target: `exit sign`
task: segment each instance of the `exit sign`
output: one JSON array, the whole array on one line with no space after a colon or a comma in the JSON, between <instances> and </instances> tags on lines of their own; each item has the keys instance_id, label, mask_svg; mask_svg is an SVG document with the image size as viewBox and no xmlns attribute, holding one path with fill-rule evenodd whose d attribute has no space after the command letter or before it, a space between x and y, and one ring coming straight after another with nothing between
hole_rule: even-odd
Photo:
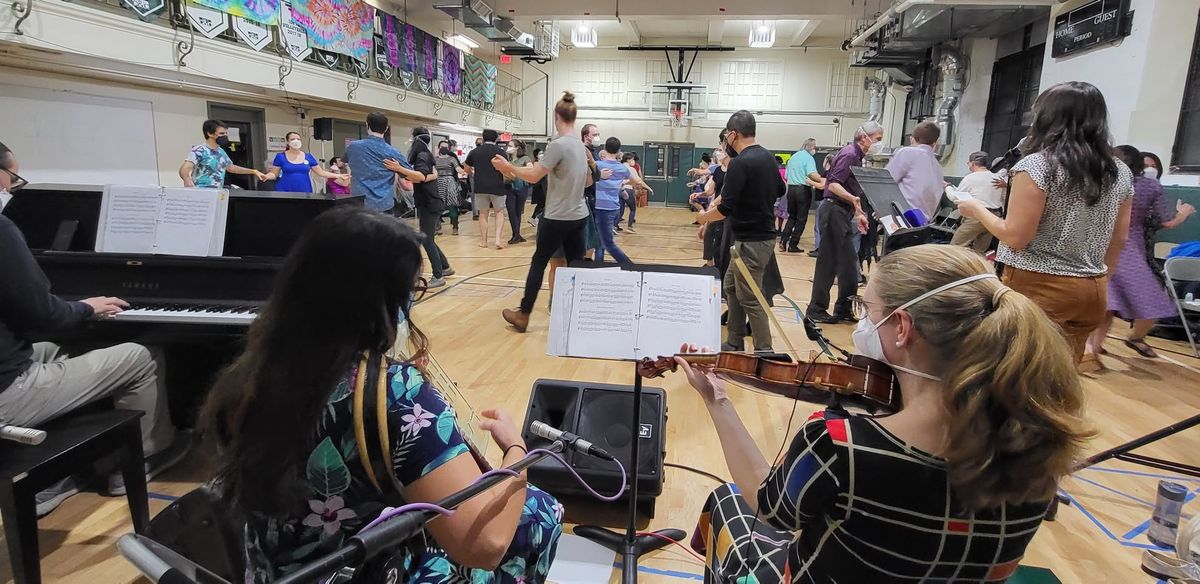
<instances>
[{"instance_id":1,"label":"exit sign","mask_svg":"<svg viewBox=\"0 0 1200 584\"><path fill-rule=\"evenodd\" d=\"M499 58L499 62L502 64L510 64L512 59L513 58L509 55L505 54L501 54Z\"/></svg>"}]
</instances>

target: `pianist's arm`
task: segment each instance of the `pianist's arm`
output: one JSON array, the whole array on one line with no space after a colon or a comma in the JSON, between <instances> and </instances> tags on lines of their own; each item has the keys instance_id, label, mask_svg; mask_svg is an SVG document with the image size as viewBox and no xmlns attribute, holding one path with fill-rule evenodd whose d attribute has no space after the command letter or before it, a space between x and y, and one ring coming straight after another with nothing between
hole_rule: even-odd
<instances>
[{"instance_id":1,"label":"pianist's arm","mask_svg":"<svg viewBox=\"0 0 1200 584\"><path fill-rule=\"evenodd\" d=\"M94 314L93 307L84 302L67 302L50 293L49 283L27 246L17 227L7 218L0 215L0 320L9 328L16 331L49 331L65 329L78 324Z\"/></svg>"}]
</instances>

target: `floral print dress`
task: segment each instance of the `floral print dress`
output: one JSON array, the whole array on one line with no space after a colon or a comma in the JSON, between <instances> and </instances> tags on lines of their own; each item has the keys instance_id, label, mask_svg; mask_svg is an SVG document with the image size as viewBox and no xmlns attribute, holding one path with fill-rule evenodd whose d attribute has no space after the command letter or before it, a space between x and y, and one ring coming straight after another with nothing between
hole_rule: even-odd
<instances>
[{"instance_id":1,"label":"floral print dress","mask_svg":"<svg viewBox=\"0 0 1200 584\"><path fill-rule=\"evenodd\" d=\"M359 457L355 434L352 398L358 369L356 365L330 396L304 471L304 483L309 489L307 502L285 518L250 517L246 530L246 583L266 583L342 546L344 542L390 506L404 504L394 492L379 493L368 480ZM511 545L496 571L466 568L456 564L427 532L392 553L375 558L356 574L353 581L418 584L445 584L524 583L545 582L562 528L563 508L553 497L529 484L525 506ZM445 463L469 451L459 431L453 409L411 363L394 363L387 369L388 417L394 472L401 485L410 484Z\"/></svg>"}]
</instances>

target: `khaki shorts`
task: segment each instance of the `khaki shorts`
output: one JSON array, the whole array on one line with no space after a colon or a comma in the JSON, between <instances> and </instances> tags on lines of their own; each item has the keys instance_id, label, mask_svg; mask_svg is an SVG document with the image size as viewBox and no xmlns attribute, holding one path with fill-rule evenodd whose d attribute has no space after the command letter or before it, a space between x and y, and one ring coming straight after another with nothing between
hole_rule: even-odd
<instances>
[{"instance_id":1,"label":"khaki shorts","mask_svg":"<svg viewBox=\"0 0 1200 584\"><path fill-rule=\"evenodd\" d=\"M480 193L474 193L473 206L475 211L485 211L489 209L495 209L502 212L506 209L506 195L496 195Z\"/></svg>"}]
</instances>

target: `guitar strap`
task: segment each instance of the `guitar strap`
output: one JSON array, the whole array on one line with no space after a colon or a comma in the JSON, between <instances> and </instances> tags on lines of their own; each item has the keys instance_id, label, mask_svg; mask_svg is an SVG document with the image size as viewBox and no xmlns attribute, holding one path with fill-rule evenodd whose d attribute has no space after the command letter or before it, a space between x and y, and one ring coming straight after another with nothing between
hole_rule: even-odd
<instances>
[{"instance_id":1,"label":"guitar strap","mask_svg":"<svg viewBox=\"0 0 1200 584\"><path fill-rule=\"evenodd\" d=\"M381 493L385 492L384 483L390 484L397 497L403 490L393 470L388 423L387 360L381 352L372 350L360 360L354 396L355 435L360 461L369 481Z\"/></svg>"}]
</instances>

